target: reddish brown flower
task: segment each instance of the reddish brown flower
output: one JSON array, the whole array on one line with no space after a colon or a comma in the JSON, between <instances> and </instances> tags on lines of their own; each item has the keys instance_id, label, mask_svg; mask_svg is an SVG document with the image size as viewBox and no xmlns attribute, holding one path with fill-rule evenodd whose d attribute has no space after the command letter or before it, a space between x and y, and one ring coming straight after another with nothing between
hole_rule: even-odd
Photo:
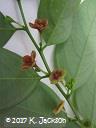
<instances>
[{"instance_id":1,"label":"reddish brown flower","mask_svg":"<svg viewBox=\"0 0 96 128\"><path fill-rule=\"evenodd\" d=\"M61 101L57 107L53 110L53 113L56 115L61 112L64 108L64 101Z\"/></svg>"},{"instance_id":2,"label":"reddish brown flower","mask_svg":"<svg viewBox=\"0 0 96 128\"><path fill-rule=\"evenodd\" d=\"M36 52L34 51L32 51L31 56L27 55L26 54L23 58L23 63L22 67L23 69L27 69L31 67L35 67L36 65L36 61L35 60L36 56Z\"/></svg>"},{"instance_id":3,"label":"reddish brown flower","mask_svg":"<svg viewBox=\"0 0 96 128\"><path fill-rule=\"evenodd\" d=\"M59 82L63 81L64 77L65 74L63 70L57 69L53 71L50 76L50 80L52 84L55 84Z\"/></svg>"},{"instance_id":4,"label":"reddish brown flower","mask_svg":"<svg viewBox=\"0 0 96 128\"><path fill-rule=\"evenodd\" d=\"M30 27L36 29L40 32L42 32L48 25L48 20L42 19L36 19L34 23L29 23Z\"/></svg>"}]
</instances>

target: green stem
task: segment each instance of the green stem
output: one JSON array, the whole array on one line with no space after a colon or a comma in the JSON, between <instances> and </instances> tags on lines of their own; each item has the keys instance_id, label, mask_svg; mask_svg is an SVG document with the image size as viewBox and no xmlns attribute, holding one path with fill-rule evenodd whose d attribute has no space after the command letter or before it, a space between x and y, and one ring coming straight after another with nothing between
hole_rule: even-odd
<instances>
[{"instance_id":1,"label":"green stem","mask_svg":"<svg viewBox=\"0 0 96 128\"><path fill-rule=\"evenodd\" d=\"M56 83L56 86L58 89L62 94L65 98L67 100L68 99L67 96L63 90L58 83L57 85Z\"/></svg>"},{"instance_id":2,"label":"green stem","mask_svg":"<svg viewBox=\"0 0 96 128\"><path fill-rule=\"evenodd\" d=\"M48 72L47 72L42 69L38 67L41 72L46 75L49 75Z\"/></svg>"},{"instance_id":3,"label":"green stem","mask_svg":"<svg viewBox=\"0 0 96 128\"><path fill-rule=\"evenodd\" d=\"M79 117L71 104L69 100L69 97L68 97L58 83L57 85L56 83L56 86L58 89L62 94L65 98L68 103L74 114L76 119L81 123L81 119L80 121Z\"/></svg>"},{"instance_id":4,"label":"green stem","mask_svg":"<svg viewBox=\"0 0 96 128\"><path fill-rule=\"evenodd\" d=\"M27 24L23 11L21 3L21 0L17 0L20 11L22 16L25 27L25 30L31 39L37 50L39 51L39 48L31 34L28 28Z\"/></svg>"},{"instance_id":5,"label":"green stem","mask_svg":"<svg viewBox=\"0 0 96 128\"><path fill-rule=\"evenodd\" d=\"M21 0L17 0L21 13L23 20L23 21L25 25L25 30L29 36L35 46L38 51L40 55L47 70L50 76L51 71L45 57L43 53L43 50L39 48L36 42L30 32L28 28L27 24L23 11L21 3ZM75 111L73 107L68 99L67 95L65 93L62 89L59 84L56 84L56 86L64 97L65 97L66 100L70 106L75 116L79 123L80 122L81 124L81 119L80 121L79 117ZM43 78L47 77L48 76L44 76Z\"/></svg>"},{"instance_id":6,"label":"green stem","mask_svg":"<svg viewBox=\"0 0 96 128\"><path fill-rule=\"evenodd\" d=\"M21 3L21 0L17 0L18 5L20 9L21 14L23 19L23 21L25 25L25 27L27 27L27 23L24 15Z\"/></svg>"},{"instance_id":7,"label":"green stem","mask_svg":"<svg viewBox=\"0 0 96 128\"><path fill-rule=\"evenodd\" d=\"M27 24L23 11L21 3L21 0L17 0L19 8L20 8L21 13L23 20L23 21L25 25L25 30L29 36L32 41L34 45L38 51L43 61L43 63L44 63L46 68L48 72L51 72L49 67L47 63L44 55L43 52L38 46L36 42L30 32L28 28Z\"/></svg>"},{"instance_id":8,"label":"green stem","mask_svg":"<svg viewBox=\"0 0 96 128\"><path fill-rule=\"evenodd\" d=\"M40 51L40 55L44 63L47 70L50 75L51 71L47 62L42 50Z\"/></svg>"},{"instance_id":9,"label":"green stem","mask_svg":"<svg viewBox=\"0 0 96 128\"><path fill-rule=\"evenodd\" d=\"M42 48L43 51L47 46L48 45L44 45Z\"/></svg>"},{"instance_id":10,"label":"green stem","mask_svg":"<svg viewBox=\"0 0 96 128\"><path fill-rule=\"evenodd\" d=\"M27 33L35 46L39 53L41 57L46 68L49 73L51 73L49 66L47 63L47 62L42 50L40 49L36 43L36 42L30 32L27 26L26 31Z\"/></svg>"},{"instance_id":11,"label":"green stem","mask_svg":"<svg viewBox=\"0 0 96 128\"><path fill-rule=\"evenodd\" d=\"M16 28L16 30L24 30L24 28Z\"/></svg>"},{"instance_id":12,"label":"green stem","mask_svg":"<svg viewBox=\"0 0 96 128\"><path fill-rule=\"evenodd\" d=\"M48 78L50 76L48 75L44 75L46 76L42 76L40 79Z\"/></svg>"}]
</instances>

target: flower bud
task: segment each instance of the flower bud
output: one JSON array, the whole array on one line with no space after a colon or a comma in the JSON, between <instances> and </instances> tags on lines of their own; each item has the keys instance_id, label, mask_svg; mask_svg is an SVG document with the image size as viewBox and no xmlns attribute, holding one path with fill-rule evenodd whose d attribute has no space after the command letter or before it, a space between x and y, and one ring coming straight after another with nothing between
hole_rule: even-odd
<instances>
[{"instance_id":1,"label":"flower bud","mask_svg":"<svg viewBox=\"0 0 96 128\"><path fill-rule=\"evenodd\" d=\"M61 112L64 108L64 101L61 101L59 105L53 110L53 113L56 115Z\"/></svg>"},{"instance_id":2,"label":"flower bud","mask_svg":"<svg viewBox=\"0 0 96 128\"><path fill-rule=\"evenodd\" d=\"M73 90L72 89L75 83L75 81L72 77L65 85L65 88L66 86L69 90Z\"/></svg>"}]
</instances>

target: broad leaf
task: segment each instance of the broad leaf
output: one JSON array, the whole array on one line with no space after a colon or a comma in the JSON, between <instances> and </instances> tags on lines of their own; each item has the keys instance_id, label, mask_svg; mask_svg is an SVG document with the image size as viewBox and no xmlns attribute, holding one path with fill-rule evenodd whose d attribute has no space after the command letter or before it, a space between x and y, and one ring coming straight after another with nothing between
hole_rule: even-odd
<instances>
[{"instance_id":1,"label":"broad leaf","mask_svg":"<svg viewBox=\"0 0 96 128\"><path fill-rule=\"evenodd\" d=\"M15 107L13 109L9 110L10 111L6 113L1 116L1 121L5 122L4 121L5 117L39 117L37 118L42 117L46 117L44 118L53 117L61 117L65 119L66 119L66 117L64 113L65 112L62 112L58 115L55 116L53 113L53 109L58 105L59 102L60 104L60 100L54 92L46 85L40 82L39 82L37 87L36 88L25 100ZM59 125L60 126L64 126L63 122L62 124L54 124L54 127ZM46 128L46 123L44 126L42 125L41 124L42 128ZM27 127L33 127L31 126L27 124ZM37 124L38 127L41 127L39 126L41 125ZM41 119L38 120L41 121ZM20 123L19 126L20 128ZM37 121L36 119L35 121ZM15 125L14 123L13 125ZM35 128L35 125L34 126Z\"/></svg>"},{"instance_id":2,"label":"broad leaf","mask_svg":"<svg viewBox=\"0 0 96 128\"><path fill-rule=\"evenodd\" d=\"M14 33L16 30L7 19L0 11L0 46L3 47Z\"/></svg>"},{"instance_id":3,"label":"broad leaf","mask_svg":"<svg viewBox=\"0 0 96 128\"><path fill-rule=\"evenodd\" d=\"M71 77L74 77L76 81L76 83L74 87L74 98L75 106L79 111L82 117L86 120L87 120L91 121L92 127L93 128L95 128L96 124L96 5L96 0L86 0L80 7L77 14L74 16L72 33L70 37L65 43L65 45L63 44L59 46L56 47L56 52L55 61L57 66L60 67L64 68L67 70Z\"/></svg>"},{"instance_id":4,"label":"broad leaf","mask_svg":"<svg viewBox=\"0 0 96 128\"><path fill-rule=\"evenodd\" d=\"M80 2L80 0L41 0L40 3L39 9L38 12L38 18L48 19L49 24L47 29L43 32L43 36L48 46L49 45L62 43L69 37L72 27L73 17L75 12L77 9Z\"/></svg>"},{"instance_id":5,"label":"broad leaf","mask_svg":"<svg viewBox=\"0 0 96 128\"><path fill-rule=\"evenodd\" d=\"M36 86L39 79L38 75L31 69L29 70L22 70L21 66L22 64L22 58L19 56L7 50L1 49L0 50L0 110L3 109L8 108L16 104L17 104L25 98L31 93L32 93L33 90Z\"/></svg>"},{"instance_id":6,"label":"broad leaf","mask_svg":"<svg viewBox=\"0 0 96 128\"><path fill-rule=\"evenodd\" d=\"M74 122L69 122L67 123L65 128L80 128L80 126Z\"/></svg>"}]
</instances>

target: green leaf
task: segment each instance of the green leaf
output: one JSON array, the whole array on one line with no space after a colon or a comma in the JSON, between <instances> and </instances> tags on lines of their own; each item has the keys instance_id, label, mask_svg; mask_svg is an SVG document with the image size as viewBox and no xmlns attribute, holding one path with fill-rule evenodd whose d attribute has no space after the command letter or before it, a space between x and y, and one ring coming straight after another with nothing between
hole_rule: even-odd
<instances>
[{"instance_id":1,"label":"green leaf","mask_svg":"<svg viewBox=\"0 0 96 128\"><path fill-rule=\"evenodd\" d=\"M32 93L32 92L36 86L39 79L39 77L32 69L28 70L22 70L21 66L22 64L22 58L14 53L11 52L3 49L0 49L0 110L2 110L2 111L7 108L14 106L16 104L17 104L23 100L31 93Z\"/></svg>"},{"instance_id":2,"label":"green leaf","mask_svg":"<svg viewBox=\"0 0 96 128\"><path fill-rule=\"evenodd\" d=\"M48 19L49 24L47 29L43 32L43 36L47 44L48 45L64 43L65 40L69 37L72 27L73 18L74 14L76 11L80 2L80 0L59 0L61 1L57 0L41 0L40 3L40 4L38 12L38 18Z\"/></svg>"},{"instance_id":3,"label":"green leaf","mask_svg":"<svg viewBox=\"0 0 96 128\"><path fill-rule=\"evenodd\" d=\"M73 98L76 109L79 111L84 120L88 120L91 121L92 125L92 128L95 128L96 124L96 5L96 0L86 0L80 7L77 14L74 16L72 33L71 34L70 38L65 42L65 45L63 44L59 46L56 47L56 51L55 60L57 66L60 67L65 68L68 72L72 78L75 78L76 83L74 87L74 94Z\"/></svg>"},{"instance_id":4,"label":"green leaf","mask_svg":"<svg viewBox=\"0 0 96 128\"><path fill-rule=\"evenodd\" d=\"M6 21L10 23L15 22L10 16L6 16L5 19L6 20L8 20Z\"/></svg>"},{"instance_id":5,"label":"green leaf","mask_svg":"<svg viewBox=\"0 0 96 128\"><path fill-rule=\"evenodd\" d=\"M59 102L60 104L60 100L56 94L46 85L40 82L38 82L38 85L35 90L31 93L29 97L28 97L22 102L13 108L14 109L8 110L10 111L6 113L1 116L1 121L2 119L4 123L4 117L9 117L7 116L12 117L43 117L41 116L46 117L61 117L65 119L66 119L66 117L64 113L65 112L62 112L58 115L55 116L53 113L53 109L58 105ZM64 124L63 123L58 126L64 126ZM57 126L59 124L53 124ZM39 124L38 127L40 126ZM43 125L42 127L44 128Z\"/></svg>"},{"instance_id":6,"label":"green leaf","mask_svg":"<svg viewBox=\"0 0 96 128\"><path fill-rule=\"evenodd\" d=\"M81 127L74 122L69 122L67 123L65 128L79 128Z\"/></svg>"},{"instance_id":7,"label":"green leaf","mask_svg":"<svg viewBox=\"0 0 96 128\"><path fill-rule=\"evenodd\" d=\"M8 21L10 20L6 20L8 19L0 12L0 46L3 47L11 37L14 33L16 30L11 24L12 23Z\"/></svg>"}]
</instances>

